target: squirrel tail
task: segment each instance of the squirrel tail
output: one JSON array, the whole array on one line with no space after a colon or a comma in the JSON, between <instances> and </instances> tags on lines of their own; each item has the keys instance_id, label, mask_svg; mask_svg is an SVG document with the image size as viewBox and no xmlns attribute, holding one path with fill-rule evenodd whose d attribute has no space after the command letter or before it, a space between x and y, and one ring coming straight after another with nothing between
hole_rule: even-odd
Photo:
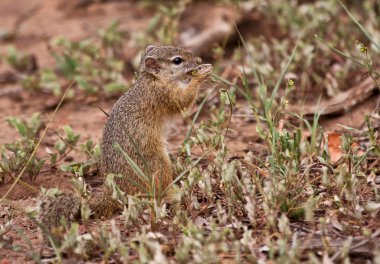
<instances>
[{"instance_id":1,"label":"squirrel tail","mask_svg":"<svg viewBox=\"0 0 380 264\"><path fill-rule=\"evenodd\" d=\"M62 193L56 196L43 197L41 201L40 206L39 219L44 227L51 231L53 227L58 227L61 219L71 222L79 218L80 215L81 201L80 197L74 193L70 192L66 193Z\"/></svg>"},{"instance_id":2,"label":"squirrel tail","mask_svg":"<svg viewBox=\"0 0 380 264\"><path fill-rule=\"evenodd\" d=\"M70 223L80 218L81 210L81 197L73 192L68 192L66 193L62 193L56 196L50 197L45 197L41 199L39 214L39 219L44 227L50 231L54 228L59 226L61 219L63 219ZM86 201L91 211L93 217L98 218L104 217L109 218L121 209L121 205L112 198L112 193L104 184L102 186L93 190L90 198Z\"/></svg>"}]
</instances>

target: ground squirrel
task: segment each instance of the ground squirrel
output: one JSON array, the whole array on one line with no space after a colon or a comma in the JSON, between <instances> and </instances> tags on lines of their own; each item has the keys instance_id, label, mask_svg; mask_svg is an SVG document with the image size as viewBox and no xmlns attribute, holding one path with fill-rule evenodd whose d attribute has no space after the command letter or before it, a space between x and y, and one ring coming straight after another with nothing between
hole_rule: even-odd
<instances>
[{"instance_id":1,"label":"ground squirrel","mask_svg":"<svg viewBox=\"0 0 380 264\"><path fill-rule=\"evenodd\" d=\"M140 191L131 181L149 187L135 172L121 155L114 149L114 144L118 143L121 147L137 164L146 174L154 177L157 188L164 190L173 180L171 164L166 147L166 132L167 126L171 119L193 104L197 95L201 82L211 75L212 69L210 64L201 64L201 59L195 56L189 51L181 48L168 46L148 46L143 54L134 86L127 91L114 105L105 126L101 146L101 174L104 178L111 173L124 175L127 179L118 178L117 183L121 190L128 194L135 194ZM40 204L40 218L43 224L49 228L58 225L61 217L71 221L80 215L80 198L66 193L54 198L47 198ZM88 204L93 214L97 216L110 216L121 206L115 201L111 199L111 192L105 184L95 191L88 200Z\"/></svg>"}]
</instances>

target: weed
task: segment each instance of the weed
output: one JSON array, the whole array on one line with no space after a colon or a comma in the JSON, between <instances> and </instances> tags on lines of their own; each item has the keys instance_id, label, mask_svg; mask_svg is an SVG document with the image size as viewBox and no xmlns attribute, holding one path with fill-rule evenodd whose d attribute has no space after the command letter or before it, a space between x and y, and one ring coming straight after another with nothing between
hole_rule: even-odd
<instances>
[{"instance_id":1,"label":"weed","mask_svg":"<svg viewBox=\"0 0 380 264\"><path fill-rule=\"evenodd\" d=\"M146 32L133 35L133 40L136 46L141 50L152 43L157 43L163 45L174 45L177 39L178 33L178 29L180 16L185 9L186 5L191 2L191 0L171 1L171 4L165 3L166 4L153 2L151 4L149 0L142 3L143 6L147 7L151 7L155 9L154 15L149 22Z\"/></svg>"},{"instance_id":2,"label":"weed","mask_svg":"<svg viewBox=\"0 0 380 264\"><path fill-rule=\"evenodd\" d=\"M33 55L26 53L21 52L17 50L14 46L9 46L7 50L7 53L4 57L5 62L9 64L9 65L17 71L23 73L34 72L37 68L36 59Z\"/></svg>"},{"instance_id":3,"label":"weed","mask_svg":"<svg viewBox=\"0 0 380 264\"><path fill-rule=\"evenodd\" d=\"M27 164L29 157L34 150L39 133L43 125L42 120L39 113L34 113L29 121L27 121L14 117L7 118L8 123L18 132L21 137L21 139L5 145L1 147L0 172L0 183L4 185L7 181L12 180L18 175L24 166L26 166L26 172L31 183L34 183L37 176L46 160L35 157Z\"/></svg>"},{"instance_id":4,"label":"weed","mask_svg":"<svg viewBox=\"0 0 380 264\"><path fill-rule=\"evenodd\" d=\"M96 39L88 39L80 41L70 41L64 38L56 38L51 41L49 45L51 54L55 60L60 74L69 79L75 79L79 89L83 90L86 94L98 94L105 95L114 93L124 91L128 88L127 84L123 77L124 63L120 58L122 55L122 35L118 28L118 22L113 22L110 27L105 30L100 31L98 35L100 41L100 45Z\"/></svg>"},{"instance_id":5,"label":"weed","mask_svg":"<svg viewBox=\"0 0 380 264\"><path fill-rule=\"evenodd\" d=\"M85 154L87 158L84 162L77 162L66 165L61 165L60 168L63 171L72 173L78 177L83 177L89 174L95 173L99 170L100 166L100 148L99 144L94 144L92 140L88 140L84 143L82 143L79 147L76 147L76 144L79 139L79 135L71 134L71 136L68 136L68 140L64 140L58 141L56 146L63 146L63 149L69 149L61 154L61 159L66 155L72 150L75 149L80 152ZM70 133L72 133L69 129Z\"/></svg>"},{"instance_id":6,"label":"weed","mask_svg":"<svg viewBox=\"0 0 380 264\"><path fill-rule=\"evenodd\" d=\"M62 136L58 134L59 138L55 144L54 147L55 153L53 152L49 149L47 149L49 154L50 154L50 162L53 166L58 162L62 160L76 147L77 143L80 138L80 135L75 134L70 126L64 126L63 129L65 133L65 137L62 137Z\"/></svg>"},{"instance_id":7,"label":"weed","mask_svg":"<svg viewBox=\"0 0 380 264\"><path fill-rule=\"evenodd\" d=\"M7 53L3 59L16 70L23 73L20 76L22 86L27 90L36 92L45 91L60 97L62 90L61 88L63 83L74 79L78 88L86 94L90 94L102 96L112 95L128 90L128 84L123 75L125 68L125 63L123 60L123 42L124 36L123 32L119 30L119 22L113 21L108 28L99 31L95 37L77 41L71 41L62 37L57 37L48 42L48 47L50 54L54 59L56 64L56 71L45 68L37 69L36 58L32 55L23 53L10 46ZM75 91L74 89L70 92L69 96L73 97Z\"/></svg>"}]
</instances>

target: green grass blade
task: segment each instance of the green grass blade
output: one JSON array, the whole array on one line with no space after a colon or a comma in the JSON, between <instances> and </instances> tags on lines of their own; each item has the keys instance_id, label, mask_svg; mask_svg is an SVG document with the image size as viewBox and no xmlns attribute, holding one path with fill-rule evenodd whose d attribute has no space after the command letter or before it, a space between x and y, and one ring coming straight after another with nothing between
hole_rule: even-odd
<instances>
[{"instance_id":1,"label":"green grass blade","mask_svg":"<svg viewBox=\"0 0 380 264\"><path fill-rule=\"evenodd\" d=\"M366 65L365 65L357 59L351 56L346 54L332 46L326 42L321 38L317 35L315 35L315 38L323 44L329 48L336 53L358 64L363 67L366 67Z\"/></svg>"},{"instance_id":2,"label":"green grass blade","mask_svg":"<svg viewBox=\"0 0 380 264\"><path fill-rule=\"evenodd\" d=\"M246 52L249 57L249 61L251 62L251 66L254 76L257 81L259 85L263 85L262 78L259 78L263 76L259 76L258 72L257 72L255 63L253 58L251 54L248 50L246 43L242 35L238 29L236 25L235 24L235 29L239 37L239 38L243 45Z\"/></svg>"},{"instance_id":3,"label":"green grass blade","mask_svg":"<svg viewBox=\"0 0 380 264\"><path fill-rule=\"evenodd\" d=\"M364 159L368 157L367 156L371 153L370 152L374 150L375 149L373 146L369 148L360 158L357 162L357 164L355 166L353 171L356 172L357 169Z\"/></svg>"},{"instance_id":4,"label":"green grass blade","mask_svg":"<svg viewBox=\"0 0 380 264\"><path fill-rule=\"evenodd\" d=\"M125 179L133 185L140 189L143 192L149 194L149 190L143 185L139 183L138 182L126 177Z\"/></svg>"},{"instance_id":5,"label":"green grass blade","mask_svg":"<svg viewBox=\"0 0 380 264\"><path fill-rule=\"evenodd\" d=\"M299 37L295 46L287 63L284 69L283 69L279 79L278 79L272 92L271 98L270 101L270 105L269 109L270 109L272 104L274 100L275 95L276 95L279 88L291 63L293 60L297 49L299 45L300 39Z\"/></svg>"},{"instance_id":6,"label":"green grass blade","mask_svg":"<svg viewBox=\"0 0 380 264\"><path fill-rule=\"evenodd\" d=\"M351 19L358 27L363 33L374 45L379 52L380 50L380 46L372 37L362 25L354 16L341 1L342 0L338 0L339 3L343 8L349 16Z\"/></svg>"},{"instance_id":7,"label":"green grass blade","mask_svg":"<svg viewBox=\"0 0 380 264\"><path fill-rule=\"evenodd\" d=\"M168 192L170 188L180 180L182 179L184 175L190 171L190 169L194 168L203 158L211 152L212 151L207 151L207 152L202 155L202 156L198 158L192 166L184 171L174 179L170 185L166 187L162 193L160 195L161 198Z\"/></svg>"},{"instance_id":8,"label":"green grass blade","mask_svg":"<svg viewBox=\"0 0 380 264\"><path fill-rule=\"evenodd\" d=\"M215 85L205 97L202 101L198 108L198 109L193 119L190 127L186 135L184 142L186 144L188 141L191 135L193 128L198 117L200 113L204 106L204 105L208 98L214 90L215 89Z\"/></svg>"},{"instance_id":9,"label":"green grass blade","mask_svg":"<svg viewBox=\"0 0 380 264\"><path fill-rule=\"evenodd\" d=\"M147 188L138 182L131 179L124 175L119 176L115 175L117 177L119 177L126 180L132 184L134 186L138 188L143 192L148 194L149 193ZM111 175L113 174L108 174ZM109 187L111 187L110 185Z\"/></svg>"},{"instance_id":10,"label":"green grass blade","mask_svg":"<svg viewBox=\"0 0 380 264\"><path fill-rule=\"evenodd\" d=\"M212 75L212 77L216 79L216 80L233 87L237 89L247 100L249 102L252 104L254 104L253 100L252 99L242 88L231 82L221 77L216 75Z\"/></svg>"},{"instance_id":11,"label":"green grass blade","mask_svg":"<svg viewBox=\"0 0 380 264\"><path fill-rule=\"evenodd\" d=\"M151 174L153 174L152 173L149 168L148 164L146 160L142 154L140 150L140 149L136 143L136 142L128 132L127 129L125 131L129 139L129 141L133 146L137 153L139 158L142 160L144 167L146 173Z\"/></svg>"},{"instance_id":12,"label":"green grass blade","mask_svg":"<svg viewBox=\"0 0 380 264\"><path fill-rule=\"evenodd\" d=\"M121 147L118 143L115 143L114 145L114 149L121 154L128 163L136 173L141 179L143 181L147 182L147 184L150 180L149 179L139 167L131 158Z\"/></svg>"}]
</instances>

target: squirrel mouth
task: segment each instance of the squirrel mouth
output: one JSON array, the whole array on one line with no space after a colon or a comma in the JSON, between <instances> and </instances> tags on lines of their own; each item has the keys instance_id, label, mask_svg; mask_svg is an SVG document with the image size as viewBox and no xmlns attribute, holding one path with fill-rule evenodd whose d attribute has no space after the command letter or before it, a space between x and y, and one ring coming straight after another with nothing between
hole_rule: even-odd
<instances>
[{"instance_id":1,"label":"squirrel mouth","mask_svg":"<svg viewBox=\"0 0 380 264\"><path fill-rule=\"evenodd\" d=\"M186 76L189 77L194 77L194 73L199 66L199 64L195 63L191 63L190 66L189 64L185 73Z\"/></svg>"},{"instance_id":2,"label":"squirrel mouth","mask_svg":"<svg viewBox=\"0 0 380 264\"><path fill-rule=\"evenodd\" d=\"M192 67L185 72L186 77L190 77L190 78L194 77L194 74L197 68L198 67Z\"/></svg>"}]
</instances>

